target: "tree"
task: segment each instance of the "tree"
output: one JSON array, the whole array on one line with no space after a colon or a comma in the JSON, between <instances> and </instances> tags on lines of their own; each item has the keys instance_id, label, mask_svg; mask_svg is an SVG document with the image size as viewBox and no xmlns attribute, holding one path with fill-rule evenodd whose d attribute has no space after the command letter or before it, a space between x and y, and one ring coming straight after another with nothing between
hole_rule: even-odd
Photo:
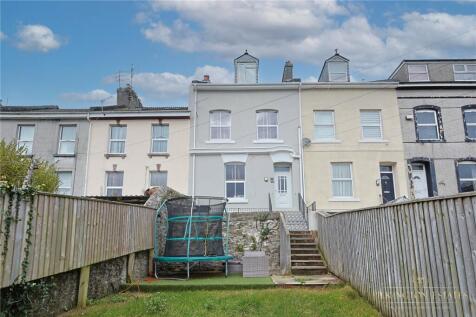
<instances>
[{"instance_id":1,"label":"tree","mask_svg":"<svg viewBox=\"0 0 476 317\"><path fill-rule=\"evenodd\" d=\"M18 147L14 141L7 143L3 138L0 142L0 182L2 182L15 187L22 187L24 181L28 174L31 165L33 164L34 169L31 179L31 186L38 190L48 192L56 192L59 185L59 179L57 175L55 166L43 160L26 156L26 148L22 147Z\"/></svg>"}]
</instances>

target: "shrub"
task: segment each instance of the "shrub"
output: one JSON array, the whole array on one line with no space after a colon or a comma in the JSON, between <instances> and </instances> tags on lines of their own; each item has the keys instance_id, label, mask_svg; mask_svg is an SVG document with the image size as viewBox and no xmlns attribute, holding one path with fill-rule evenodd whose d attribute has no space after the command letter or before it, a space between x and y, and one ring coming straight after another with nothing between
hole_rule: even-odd
<instances>
[{"instance_id":1,"label":"shrub","mask_svg":"<svg viewBox=\"0 0 476 317\"><path fill-rule=\"evenodd\" d=\"M18 188L22 187L24 180L28 173L32 160L34 160L36 167L32 175L31 184L34 189L47 192L53 192L57 191L59 184L59 180L54 166L43 160L38 159L25 156L26 150L24 147L17 148L15 141L7 143L3 138L0 142L0 182Z\"/></svg>"}]
</instances>

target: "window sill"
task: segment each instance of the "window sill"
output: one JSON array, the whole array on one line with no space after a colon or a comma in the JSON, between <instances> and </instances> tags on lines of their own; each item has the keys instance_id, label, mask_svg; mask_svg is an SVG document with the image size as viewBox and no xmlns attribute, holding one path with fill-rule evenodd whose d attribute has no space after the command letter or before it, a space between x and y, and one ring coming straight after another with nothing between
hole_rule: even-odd
<instances>
[{"instance_id":1,"label":"window sill","mask_svg":"<svg viewBox=\"0 0 476 317\"><path fill-rule=\"evenodd\" d=\"M262 139L260 140L254 140L253 143L258 144L271 144L284 143L284 141L283 140L275 139Z\"/></svg>"},{"instance_id":2,"label":"window sill","mask_svg":"<svg viewBox=\"0 0 476 317\"><path fill-rule=\"evenodd\" d=\"M126 156L126 154L125 153L121 154L117 153L118 154L114 153L106 153L104 156L107 158L114 157L118 157L125 158Z\"/></svg>"},{"instance_id":3,"label":"window sill","mask_svg":"<svg viewBox=\"0 0 476 317\"><path fill-rule=\"evenodd\" d=\"M443 143L446 141L442 139L424 140L418 139L417 139L416 142L419 143Z\"/></svg>"},{"instance_id":4,"label":"window sill","mask_svg":"<svg viewBox=\"0 0 476 317\"><path fill-rule=\"evenodd\" d=\"M359 198L351 197L334 197L327 200L330 202L360 202L360 200Z\"/></svg>"},{"instance_id":5,"label":"window sill","mask_svg":"<svg viewBox=\"0 0 476 317\"><path fill-rule=\"evenodd\" d=\"M317 139L310 142L313 144L335 144L342 143L342 141L341 140L333 139Z\"/></svg>"},{"instance_id":6,"label":"window sill","mask_svg":"<svg viewBox=\"0 0 476 317\"><path fill-rule=\"evenodd\" d=\"M171 155L168 153L164 152L162 153L148 153L147 155L150 157L168 157Z\"/></svg>"},{"instance_id":7,"label":"window sill","mask_svg":"<svg viewBox=\"0 0 476 317\"><path fill-rule=\"evenodd\" d=\"M62 154L56 153L58 154L53 154L53 157L74 157L77 155L75 154Z\"/></svg>"},{"instance_id":8,"label":"window sill","mask_svg":"<svg viewBox=\"0 0 476 317\"><path fill-rule=\"evenodd\" d=\"M211 144L232 144L237 143L233 140L208 140L204 143Z\"/></svg>"},{"instance_id":9,"label":"window sill","mask_svg":"<svg viewBox=\"0 0 476 317\"><path fill-rule=\"evenodd\" d=\"M384 139L362 139L358 141L360 142L358 143L389 143L389 141Z\"/></svg>"},{"instance_id":10,"label":"window sill","mask_svg":"<svg viewBox=\"0 0 476 317\"><path fill-rule=\"evenodd\" d=\"M232 204L247 203L248 203L248 200L244 198L228 198L228 203Z\"/></svg>"}]
</instances>

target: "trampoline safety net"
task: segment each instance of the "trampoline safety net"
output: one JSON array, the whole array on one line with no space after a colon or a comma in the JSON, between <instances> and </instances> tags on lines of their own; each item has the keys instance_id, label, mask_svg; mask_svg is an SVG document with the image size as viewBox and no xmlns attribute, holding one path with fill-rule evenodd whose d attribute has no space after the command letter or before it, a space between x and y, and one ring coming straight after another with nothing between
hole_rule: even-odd
<instances>
[{"instance_id":1,"label":"trampoline safety net","mask_svg":"<svg viewBox=\"0 0 476 317\"><path fill-rule=\"evenodd\" d=\"M156 226L155 243L155 260L161 262L186 262L211 261L226 261L232 258L228 253L228 243L227 239L224 242L224 230L228 231L228 220L225 207L226 205L226 199L213 197L181 197L167 200L159 209ZM166 217L166 227L165 248L162 255L158 255L159 223L159 217ZM227 238L229 233L225 232Z\"/></svg>"}]
</instances>

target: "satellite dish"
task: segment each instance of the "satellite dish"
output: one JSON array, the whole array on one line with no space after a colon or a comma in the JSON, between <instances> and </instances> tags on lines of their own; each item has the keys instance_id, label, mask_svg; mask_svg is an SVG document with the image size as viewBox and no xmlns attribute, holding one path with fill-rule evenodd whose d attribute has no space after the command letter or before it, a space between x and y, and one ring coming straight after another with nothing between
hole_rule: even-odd
<instances>
[{"instance_id":1,"label":"satellite dish","mask_svg":"<svg viewBox=\"0 0 476 317\"><path fill-rule=\"evenodd\" d=\"M308 138L303 138L302 143L303 141L303 146L309 146L307 145L311 144L311 140Z\"/></svg>"}]
</instances>

